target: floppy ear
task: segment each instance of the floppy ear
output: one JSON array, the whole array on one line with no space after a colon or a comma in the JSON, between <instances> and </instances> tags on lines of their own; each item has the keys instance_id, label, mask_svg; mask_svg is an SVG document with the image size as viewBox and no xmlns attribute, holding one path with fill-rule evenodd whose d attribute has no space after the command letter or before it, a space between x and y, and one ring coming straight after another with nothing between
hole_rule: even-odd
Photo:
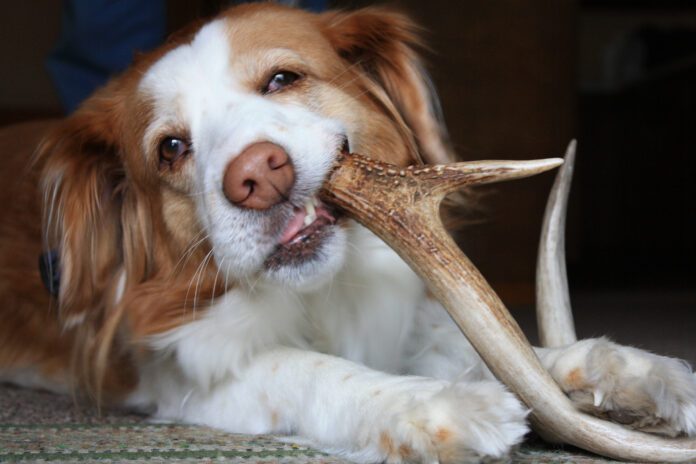
<instances>
[{"instance_id":1,"label":"floppy ear","mask_svg":"<svg viewBox=\"0 0 696 464\"><path fill-rule=\"evenodd\" d=\"M42 169L41 184L43 196L45 249L58 251L60 258L59 268L60 278L58 297L59 314L63 324L69 327L79 323L87 316L99 318L114 298L109 289L116 288L117 271L122 260L120 219L123 188L125 180L123 167L119 156L123 99L111 84L86 101L75 113L59 124L44 140L38 149L37 160Z\"/></svg>"},{"instance_id":2,"label":"floppy ear","mask_svg":"<svg viewBox=\"0 0 696 464\"><path fill-rule=\"evenodd\" d=\"M423 47L418 35L420 29L405 15L383 8L370 7L351 12L329 12L322 15L325 26L325 34L341 57L355 66L359 66L384 91L401 118L411 130L423 161L430 164L451 162L454 158L449 142L436 95L430 80L425 72L416 50Z\"/></svg>"}]
</instances>

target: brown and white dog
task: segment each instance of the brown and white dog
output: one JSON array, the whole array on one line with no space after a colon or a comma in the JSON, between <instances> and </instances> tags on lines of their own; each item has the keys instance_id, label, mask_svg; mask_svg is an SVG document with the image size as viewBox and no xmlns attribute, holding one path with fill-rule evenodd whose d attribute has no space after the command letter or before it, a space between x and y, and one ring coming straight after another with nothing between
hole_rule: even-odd
<instances>
[{"instance_id":1,"label":"brown and white dog","mask_svg":"<svg viewBox=\"0 0 696 464\"><path fill-rule=\"evenodd\" d=\"M301 435L320 448L360 462L455 462L503 455L526 435L526 408L493 377L440 306L428 298L421 282L395 253L363 227L337 215L314 196L337 154L347 149L401 165L417 162L444 162L451 159L445 135L414 48L418 45L417 29L405 16L381 9L314 14L270 4L231 8L209 23L184 31L97 92L76 113L52 126L32 159L32 127L6 129L0 136L4 149L0 186L0 380L58 391L77 389L107 400L153 411L156 418L209 425L233 432ZM686 364L595 338L563 348L537 350L542 362L580 408L620 419L637 428L670 435L696 434L696 379ZM57 296L51 297L42 285L36 259L53 249L60 259L47 263L49 278L60 273Z\"/></svg>"}]
</instances>

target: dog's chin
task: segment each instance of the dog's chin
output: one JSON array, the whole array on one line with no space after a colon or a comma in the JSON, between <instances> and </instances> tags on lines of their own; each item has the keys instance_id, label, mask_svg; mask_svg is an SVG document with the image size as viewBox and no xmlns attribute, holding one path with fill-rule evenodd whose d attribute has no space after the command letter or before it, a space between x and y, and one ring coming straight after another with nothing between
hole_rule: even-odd
<instances>
[{"instance_id":1,"label":"dog's chin","mask_svg":"<svg viewBox=\"0 0 696 464\"><path fill-rule=\"evenodd\" d=\"M344 264L347 245L347 236L343 219L334 224L326 224L309 231L297 239L289 243L278 246L267 258L264 264L263 276L267 282L278 284L301 291L311 291L329 282Z\"/></svg>"}]
</instances>

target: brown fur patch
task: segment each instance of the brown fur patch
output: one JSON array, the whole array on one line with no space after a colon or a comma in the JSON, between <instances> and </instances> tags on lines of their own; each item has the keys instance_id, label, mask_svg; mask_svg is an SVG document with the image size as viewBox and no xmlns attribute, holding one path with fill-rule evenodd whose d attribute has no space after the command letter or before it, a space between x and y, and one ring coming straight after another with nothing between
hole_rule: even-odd
<instances>
[{"instance_id":1,"label":"brown fur patch","mask_svg":"<svg viewBox=\"0 0 696 464\"><path fill-rule=\"evenodd\" d=\"M578 390L586 387L586 380L580 367L575 369L571 370L564 380L567 390Z\"/></svg>"},{"instance_id":2,"label":"brown fur patch","mask_svg":"<svg viewBox=\"0 0 696 464\"><path fill-rule=\"evenodd\" d=\"M381 449L389 456L393 455L395 451L395 446L393 438L385 431L380 433L380 439L379 441Z\"/></svg>"},{"instance_id":3,"label":"brown fur patch","mask_svg":"<svg viewBox=\"0 0 696 464\"><path fill-rule=\"evenodd\" d=\"M437 429L435 433L434 438L436 442L443 443L447 442L451 439L453 435L452 431L444 427L440 427L442 428Z\"/></svg>"},{"instance_id":4,"label":"brown fur patch","mask_svg":"<svg viewBox=\"0 0 696 464\"><path fill-rule=\"evenodd\" d=\"M402 459L410 460L413 456L413 449L409 446L405 444L401 444L398 449L399 454Z\"/></svg>"}]
</instances>

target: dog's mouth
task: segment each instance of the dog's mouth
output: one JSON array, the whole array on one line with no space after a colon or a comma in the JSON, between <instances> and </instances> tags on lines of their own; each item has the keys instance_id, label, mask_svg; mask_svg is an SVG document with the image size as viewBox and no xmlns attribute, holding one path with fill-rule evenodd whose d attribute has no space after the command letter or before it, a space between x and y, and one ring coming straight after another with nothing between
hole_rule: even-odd
<instances>
[{"instance_id":1,"label":"dog's mouth","mask_svg":"<svg viewBox=\"0 0 696 464\"><path fill-rule=\"evenodd\" d=\"M312 258L316 255L321 245L333 232L333 228L340 219L340 214L323 203L316 197L312 197L305 201L303 207L295 207L293 215L288 222L280 236L278 246L266 260L265 264L266 268L271 269L294 264L299 264Z\"/></svg>"},{"instance_id":2,"label":"dog's mouth","mask_svg":"<svg viewBox=\"0 0 696 464\"><path fill-rule=\"evenodd\" d=\"M270 270L289 265L298 265L315 257L319 252L321 246L334 232L334 228L342 217L338 211L321 202L315 195L306 200L302 206L294 208L293 215L287 223L279 239L278 245L265 261L265 267ZM349 144L346 136L340 149L341 154L346 154L350 152Z\"/></svg>"}]
</instances>

